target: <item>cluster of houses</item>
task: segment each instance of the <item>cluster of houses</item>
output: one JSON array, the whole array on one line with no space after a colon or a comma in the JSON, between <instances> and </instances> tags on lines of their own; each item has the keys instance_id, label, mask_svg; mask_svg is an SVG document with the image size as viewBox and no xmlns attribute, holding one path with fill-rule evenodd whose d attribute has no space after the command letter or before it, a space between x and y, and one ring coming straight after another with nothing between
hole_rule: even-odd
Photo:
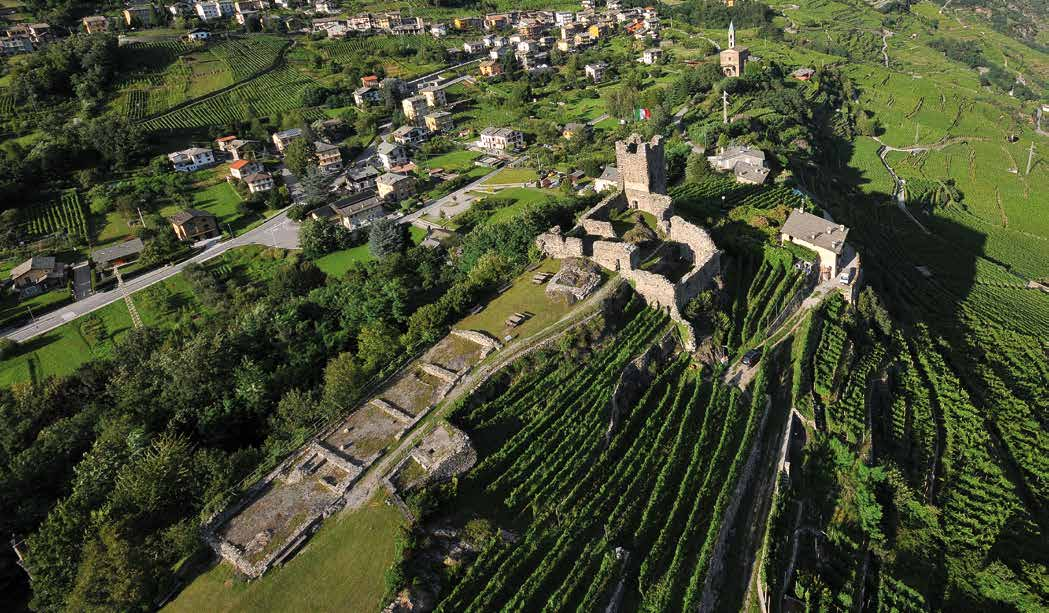
<instances>
[{"instance_id":1,"label":"cluster of houses","mask_svg":"<svg viewBox=\"0 0 1049 613\"><path fill-rule=\"evenodd\" d=\"M19 24L4 29L0 35L0 54L7 56L32 52L45 46L51 38L50 26L46 23L36 23L34 24Z\"/></svg>"}]
</instances>

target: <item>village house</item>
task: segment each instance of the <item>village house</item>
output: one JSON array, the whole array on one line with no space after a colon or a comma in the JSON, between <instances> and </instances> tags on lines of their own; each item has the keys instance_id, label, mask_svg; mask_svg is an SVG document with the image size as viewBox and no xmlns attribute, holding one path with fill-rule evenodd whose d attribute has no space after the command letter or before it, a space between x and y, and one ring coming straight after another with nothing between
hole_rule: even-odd
<instances>
[{"instance_id":1,"label":"village house","mask_svg":"<svg viewBox=\"0 0 1049 613\"><path fill-rule=\"evenodd\" d=\"M606 23L597 23L590 26L587 32L592 40L598 40L611 34L613 29L611 25Z\"/></svg>"},{"instance_id":2,"label":"village house","mask_svg":"<svg viewBox=\"0 0 1049 613\"><path fill-rule=\"evenodd\" d=\"M176 236L181 241L197 241L216 237L220 235L216 218L212 213L191 208L179 212L169 218Z\"/></svg>"},{"instance_id":3,"label":"village house","mask_svg":"<svg viewBox=\"0 0 1049 613\"><path fill-rule=\"evenodd\" d=\"M107 32L109 28L109 22L106 16L90 16L82 18L82 23L87 34L91 34Z\"/></svg>"},{"instance_id":4,"label":"village house","mask_svg":"<svg viewBox=\"0 0 1049 613\"><path fill-rule=\"evenodd\" d=\"M810 249L819 255L821 279L829 279L838 275L843 265L842 257L845 249L845 242L849 230L843 225L837 224L799 209L794 209L789 216L779 232L782 242L792 242Z\"/></svg>"},{"instance_id":5,"label":"village house","mask_svg":"<svg viewBox=\"0 0 1049 613\"><path fill-rule=\"evenodd\" d=\"M343 163L340 148L335 145L320 141L316 141L314 145L315 154L319 170L325 174L333 174L339 172L343 167Z\"/></svg>"},{"instance_id":6,"label":"village house","mask_svg":"<svg viewBox=\"0 0 1049 613\"><path fill-rule=\"evenodd\" d=\"M475 17L458 17L453 20L452 24L455 29L461 31L465 30L478 29L482 26L482 19Z\"/></svg>"},{"instance_id":7,"label":"village house","mask_svg":"<svg viewBox=\"0 0 1049 613\"><path fill-rule=\"evenodd\" d=\"M815 70L811 68L803 67L799 68L791 73L792 77L800 81L810 81L815 74Z\"/></svg>"},{"instance_id":8,"label":"village house","mask_svg":"<svg viewBox=\"0 0 1049 613\"><path fill-rule=\"evenodd\" d=\"M474 55L478 54L483 53L486 48L482 41L468 41L463 43L463 49L467 54Z\"/></svg>"},{"instance_id":9,"label":"village house","mask_svg":"<svg viewBox=\"0 0 1049 613\"><path fill-rule=\"evenodd\" d=\"M206 30L198 28L190 31L186 35L186 39L193 41L204 41L210 39L210 32Z\"/></svg>"},{"instance_id":10,"label":"village house","mask_svg":"<svg viewBox=\"0 0 1049 613\"><path fill-rule=\"evenodd\" d=\"M324 14L337 14L339 11L338 3L334 0L317 0L314 4L314 12Z\"/></svg>"},{"instance_id":11,"label":"village house","mask_svg":"<svg viewBox=\"0 0 1049 613\"><path fill-rule=\"evenodd\" d=\"M384 169L388 171L394 167L403 164L409 160L406 150L399 144L383 141L376 147L377 155Z\"/></svg>"},{"instance_id":12,"label":"village house","mask_svg":"<svg viewBox=\"0 0 1049 613\"><path fill-rule=\"evenodd\" d=\"M269 173L263 172L247 175L243 180L252 194L269 191L275 187L275 181Z\"/></svg>"},{"instance_id":13,"label":"village house","mask_svg":"<svg viewBox=\"0 0 1049 613\"><path fill-rule=\"evenodd\" d=\"M594 180L593 187L596 192L602 192L608 190L619 190L623 188L623 179L617 167L613 165L607 165L600 176Z\"/></svg>"},{"instance_id":14,"label":"village house","mask_svg":"<svg viewBox=\"0 0 1049 613\"><path fill-rule=\"evenodd\" d=\"M363 87L372 87L376 88L380 86L380 81L377 75L368 75L360 78Z\"/></svg>"},{"instance_id":15,"label":"village house","mask_svg":"<svg viewBox=\"0 0 1049 613\"><path fill-rule=\"evenodd\" d=\"M34 296L64 284L67 276L67 265L57 261L53 256L34 256L14 267L9 273L12 287L18 291L21 298L26 298Z\"/></svg>"},{"instance_id":16,"label":"village house","mask_svg":"<svg viewBox=\"0 0 1049 613\"><path fill-rule=\"evenodd\" d=\"M662 59L663 53L661 49L655 48L649 48L644 51L640 60L643 63L647 65L652 65L657 63Z\"/></svg>"},{"instance_id":17,"label":"village house","mask_svg":"<svg viewBox=\"0 0 1049 613\"><path fill-rule=\"evenodd\" d=\"M188 16L192 15L194 11L192 6L189 2L178 1L165 6L166 10L172 17Z\"/></svg>"},{"instance_id":18,"label":"village house","mask_svg":"<svg viewBox=\"0 0 1049 613\"><path fill-rule=\"evenodd\" d=\"M738 183L742 183L760 185L764 183L769 173L764 151L747 146L738 146L734 145L727 148L720 149L716 155L707 157L708 161L716 171L732 171Z\"/></svg>"},{"instance_id":19,"label":"village house","mask_svg":"<svg viewBox=\"0 0 1049 613\"><path fill-rule=\"evenodd\" d=\"M137 261L144 247L142 240L138 238L134 238L117 245L97 250L91 253L90 259L101 278L107 278L115 268Z\"/></svg>"},{"instance_id":20,"label":"village house","mask_svg":"<svg viewBox=\"0 0 1049 613\"><path fill-rule=\"evenodd\" d=\"M438 111L424 116L425 126L429 131L435 133L446 132L454 129L454 120L451 113L444 111Z\"/></svg>"},{"instance_id":21,"label":"village house","mask_svg":"<svg viewBox=\"0 0 1049 613\"><path fill-rule=\"evenodd\" d=\"M230 176L239 180L243 180L250 175L263 172L263 165L255 161L243 160L233 161L229 166Z\"/></svg>"},{"instance_id":22,"label":"village house","mask_svg":"<svg viewBox=\"0 0 1049 613\"><path fill-rule=\"evenodd\" d=\"M406 146L417 146L426 140L428 136L427 131L417 126L406 125L400 127L391 134L396 143Z\"/></svg>"},{"instance_id":23,"label":"village house","mask_svg":"<svg viewBox=\"0 0 1049 613\"><path fill-rule=\"evenodd\" d=\"M436 38L441 38L447 36L449 32L449 26L446 24L440 23L436 23L430 26L429 31L430 35Z\"/></svg>"},{"instance_id":24,"label":"village house","mask_svg":"<svg viewBox=\"0 0 1049 613\"><path fill-rule=\"evenodd\" d=\"M373 221L386 215L382 199L376 196L375 192L369 190L331 204L330 207L340 223L349 230L355 230L369 226Z\"/></svg>"},{"instance_id":25,"label":"village house","mask_svg":"<svg viewBox=\"0 0 1049 613\"><path fill-rule=\"evenodd\" d=\"M422 117L429 111L429 105L425 96L417 95L402 100L402 109L406 119L411 122L416 123L421 123Z\"/></svg>"},{"instance_id":26,"label":"village house","mask_svg":"<svg viewBox=\"0 0 1049 613\"><path fill-rule=\"evenodd\" d=\"M491 150L510 151L516 150L524 145L524 135L519 131L509 128L502 128L488 127L481 132L480 139L480 147Z\"/></svg>"},{"instance_id":27,"label":"village house","mask_svg":"<svg viewBox=\"0 0 1049 613\"><path fill-rule=\"evenodd\" d=\"M238 160L250 158L254 159L255 151L260 142L254 140L240 139L238 138L224 144L225 150L231 155L233 160Z\"/></svg>"},{"instance_id":28,"label":"village house","mask_svg":"<svg viewBox=\"0 0 1049 613\"><path fill-rule=\"evenodd\" d=\"M415 179L410 176L397 173L387 172L376 179L376 185L379 197L384 200L398 202L412 196L416 193Z\"/></svg>"},{"instance_id":29,"label":"village house","mask_svg":"<svg viewBox=\"0 0 1049 613\"><path fill-rule=\"evenodd\" d=\"M590 127L588 124L575 122L568 122L563 128L561 133L563 138L567 140L571 140L574 138L587 135Z\"/></svg>"},{"instance_id":30,"label":"village house","mask_svg":"<svg viewBox=\"0 0 1049 613\"><path fill-rule=\"evenodd\" d=\"M356 89L353 93L354 102L357 106L361 107L373 104L377 104L382 102L382 93L375 87L364 86Z\"/></svg>"},{"instance_id":31,"label":"village house","mask_svg":"<svg viewBox=\"0 0 1049 613\"><path fill-rule=\"evenodd\" d=\"M228 135L215 139L215 143L217 148L220 152L229 153L228 147L233 141L237 140L237 135Z\"/></svg>"},{"instance_id":32,"label":"village house","mask_svg":"<svg viewBox=\"0 0 1049 613\"><path fill-rule=\"evenodd\" d=\"M488 55L491 60L499 61L504 57L512 53L512 49L508 46L501 46L499 47L495 47L490 50L489 51Z\"/></svg>"},{"instance_id":33,"label":"village house","mask_svg":"<svg viewBox=\"0 0 1049 613\"><path fill-rule=\"evenodd\" d=\"M607 68L607 64L603 62L599 62L597 63L585 65L584 70L585 75L595 83L603 82Z\"/></svg>"},{"instance_id":34,"label":"village house","mask_svg":"<svg viewBox=\"0 0 1049 613\"><path fill-rule=\"evenodd\" d=\"M372 166L365 166L360 168L354 168L349 170L340 178L348 191L353 192L358 192L370 189L374 189L376 185L376 180L381 173Z\"/></svg>"},{"instance_id":35,"label":"village house","mask_svg":"<svg viewBox=\"0 0 1049 613\"><path fill-rule=\"evenodd\" d=\"M293 128L291 129L277 132L272 135L273 142L279 153L283 154L287 146L295 139L302 137L302 130L299 128Z\"/></svg>"},{"instance_id":36,"label":"village house","mask_svg":"<svg viewBox=\"0 0 1049 613\"><path fill-rule=\"evenodd\" d=\"M425 99L429 108L434 109L445 106L447 100L445 92L442 88L435 86L428 86L420 89L419 92Z\"/></svg>"},{"instance_id":37,"label":"village house","mask_svg":"<svg viewBox=\"0 0 1049 613\"><path fill-rule=\"evenodd\" d=\"M198 147L195 147L184 150L175 152L168 154L168 159L173 165L175 171L182 172L190 172L213 165L216 161L212 150Z\"/></svg>"},{"instance_id":38,"label":"village house","mask_svg":"<svg viewBox=\"0 0 1049 613\"><path fill-rule=\"evenodd\" d=\"M195 9L197 15L201 20L206 21L215 20L232 17L234 14L234 9L233 2L222 0L209 0L211 1L196 2Z\"/></svg>"},{"instance_id":39,"label":"village house","mask_svg":"<svg viewBox=\"0 0 1049 613\"><path fill-rule=\"evenodd\" d=\"M503 68L501 64L498 60L493 59L489 60L483 61L480 64L479 69L481 76L491 77L503 74Z\"/></svg>"},{"instance_id":40,"label":"village house","mask_svg":"<svg viewBox=\"0 0 1049 613\"><path fill-rule=\"evenodd\" d=\"M19 29L11 28L4 32L3 37L0 37L0 53L5 56L16 55L22 53L30 53L34 51L34 46L32 41L27 34L22 33Z\"/></svg>"},{"instance_id":41,"label":"village house","mask_svg":"<svg viewBox=\"0 0 1049 613\"><path fill-rule=\"evenodd\" d=\"M512 24L512 17L508 14L501 13L497 14L489 14L484 17L483 26L485 30L499 30L507 28Z\"/></svg>"},{"instance_id":42,"label":"village house","mask_svg":"<svg viewBox=\"0 0 1049 613\"><path fill-rule=\"evenodd\" d=\"M348 17L346 24L350 30L360 33L370 33L374 26L371 14L366 13Z\"/></svg>"},{"instance_id":43,"label":"village house","mask_svg":"<svg viewBox=\"0 0 1049 613\"><path fill-rule=\"evenodd\" d=\"M129 26L146 26L153 25L154 21L154 8L150 5L141 5L125 8L122 13L125 23Z\"/></svg>"},{"instance_id":44,"label":"village house","mask_svg":"<svg viewBox=\"0 0 1049 613\"><path fill-rule=\"evenodd\" d=\"M554 21L555 25L559 26L563 26L574 22L575 16L571 11L556 11L554 14Z\"/></svg>"}]
</instances>

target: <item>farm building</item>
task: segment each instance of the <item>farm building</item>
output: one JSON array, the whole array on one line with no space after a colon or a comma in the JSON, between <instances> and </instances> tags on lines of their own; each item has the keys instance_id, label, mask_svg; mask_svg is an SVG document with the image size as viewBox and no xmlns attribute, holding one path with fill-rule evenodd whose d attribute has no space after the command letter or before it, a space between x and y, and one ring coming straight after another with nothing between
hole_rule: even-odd
<instances>
[{"instance_id":1,"label":"farm building","mask_svg":"<svg viewBox=\"0 0 1049 613\"><path fill-rule=\"evenodd\" d=\"M67 274L67 265L57 261L53 256L34 256L10 270L10 279L13 287L19 291L20 296L24 298L36 295L54 287L63 285Z\"/></svg>"},{"instance_id":2,"label":"farm building","mask_svg":"<svg viewBox=\"0 0 1049 613\"><path fill-rule=\"evenodd\" d=\"M821 279L831 278L838 275L843 263L842 257L845 250L848 228L796 208L791 213L781 229L780 235L782 242L791 242L811 249L819 255Z\"/></svg>"},{"instance_id":3,"label":"farm building","mask_svg":"<svg viewBox=\"0 0 1049 613\"><path fill-rule=\"evenodd\" d=\"M120 266L137 261L144 247L143 241L137 237L117 245L97 250L91 253L90 258L99 274L104 276Z\"/></svg>"}]
</instances>

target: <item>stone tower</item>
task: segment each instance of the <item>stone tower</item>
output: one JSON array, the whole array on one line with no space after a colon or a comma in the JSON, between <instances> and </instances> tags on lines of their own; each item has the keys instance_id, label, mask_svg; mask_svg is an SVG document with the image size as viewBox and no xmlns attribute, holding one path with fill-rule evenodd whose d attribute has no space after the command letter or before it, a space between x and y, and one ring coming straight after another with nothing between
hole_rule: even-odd
<instances>
[{"instance_id":1,"label":"stone tower","mask_svg":"<svg viewBox=\"0 0 1049 613\"><path fill-rule=\"evenodd\" d=\"M623 179L625 191L664 194L666 193L666 183L663 138L658 134L646 143L642 136L635 133L624 141L617 141L616 146L617 167Z\"/></svg>"},{"instance_id":2,"label":"stone tower","mask_svg":"<svg viewBox=\"0 0 1049 613\"><path fill-rule=\"evenodd\" d=\"M659 135L653 136L651 140L645 141L641 135L635 133L625 140L616 142L617 167L623 180L623 188L627 206L651 213L663 224L669 219L670 199L666 191L666 174L663 138Z\"/></svg>"},{"instance_id":3,"label":"stone tower","mask_svg":"<svg viewBox=\"0 0 1049 613\"><path fill-rule=\"evenodd\" d=\"M736 46L734 23L730 22L728 34L728 47L724 49L720 52L720 65L725 76L732 77L737 77L742 75L747 61L749 57L749 50L746 46Z\"/></svg>"}]
</instances>

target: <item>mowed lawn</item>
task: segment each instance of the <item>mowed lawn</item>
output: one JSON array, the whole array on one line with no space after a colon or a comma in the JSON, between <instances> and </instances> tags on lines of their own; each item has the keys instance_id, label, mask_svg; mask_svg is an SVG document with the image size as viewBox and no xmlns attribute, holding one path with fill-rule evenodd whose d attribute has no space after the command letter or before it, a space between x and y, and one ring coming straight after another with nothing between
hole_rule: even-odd
<instances>
[{"instance_id":1,"label":"mowed lawn","mask_svg":"<svg viewBox=\"0 0 1049 613\"><path fill-rule=\"evenodd\" d=\"M496 223L508 220L520 212L528 205L558 196L558 192L554 190L546 190L534 188L510 188L496 193L493 197L511 199L515 200L514 204L497 209L489 219L487 223Z\"/></svg>"},{"instance_id":2,"label":"mowed lawn","mask_svg":"<svg viewBox=\"0 0 1049 613\"><path fill-rule=\"evenodd\" d=\"M489 302L483 310L460 321L455 327L465 329L484 331L497 338L502 339L509 335L525 337L555 322L567 313L574 306L563 300L552 300L545 295L546 284L537 285L532 282L532 277L538 272L556 273L561 267L561 261L548 259L543 261L537 269L524 273L515 280L512 287ZM508 327L504 321L516 312L532 315L527 320L515 328Z\"/></svg>"},{"instance_id":3,"label":"mowed lawn","mask_svg":"<svg viewBox=\"0 0 1049 613\"><path fill-rule=\"evenodd\" d=\"M531 182L537 180L537 174L535 170L530 168L504 168L483 183L493 185Z\"/></svg>"},{"instance_id":4,"label":"mowed lawn","mask_svg":"<svg viewBox=\"0 0 1049 613\"><path fill-rule=\"evenodd\" d=\"M247 582L236 577L232 567L226 563L217 564L191 582L164 610L173 613L256 611L334 611L363 612L378 611L383 607L384 574L394 561L395 539L404 521L398 510L379 496L360 509L344 512L326 520L302 551L282 567L275 568L258 580Z\"/></svg>"},{"instance_id":5,"label":"mowed lawn","mask_svg":"<svg viewBox=\"0 0 1049 613\"><path fill-rule=\"evenodd\" d=\"M457 171L468 170L474 167L474 161L482 155L478 152L466 150L460 151L453 151L422 160L420 166L425 169L436 168L442 168L448 171Z\"/></svg>"},{"instance_id":6,"label":"mowed lawn","mask_svg":"<svg viewBox=\"0 0 1049 613\"><path fill-rule=\"evenodd\" d=\"M91 315L79 318L22 344L18 354L0 363L0 385L5 386L18 382L39 381L48 376L69 374L94 357L111 357L117 340L126 335L134 327L124 300L119 300L96 311ZM174 314L182 307L194 301L193 292L180 274L133 295L136 307L146 326L169 327L174 323ZM84 324L91 317L97 317L102 323L103 334L93 337L85 333Z\"/></svg>"}]
</instances>

